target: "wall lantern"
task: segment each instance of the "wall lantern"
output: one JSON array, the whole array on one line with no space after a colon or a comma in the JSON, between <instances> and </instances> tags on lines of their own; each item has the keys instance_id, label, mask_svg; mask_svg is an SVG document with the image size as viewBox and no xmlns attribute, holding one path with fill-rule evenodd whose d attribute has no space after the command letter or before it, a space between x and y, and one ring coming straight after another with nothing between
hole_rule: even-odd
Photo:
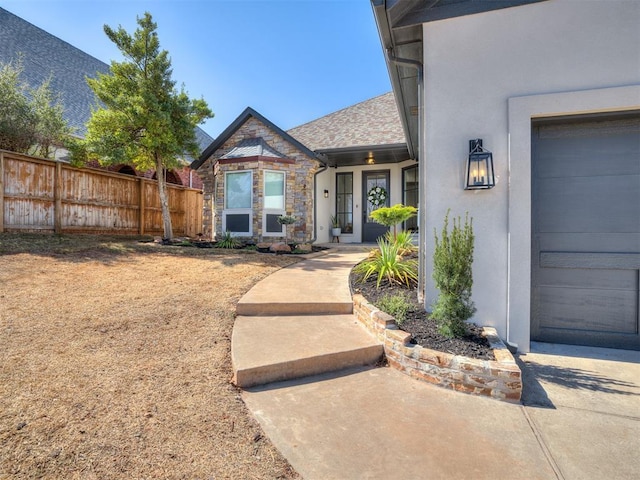
<instances>
[{"instance_id":1,"label":"wall lantern","mask_svg":"<svg viewBox=\"0 0 640 480\"><path fill-rule=\"evenodd\" d=\"M325 189L323 193L324 193L324 198L329 198L329 190Z\"/></svg>"},{"instance_id":2,"label":"wall lantern","mask_svg":"<svg viewBox=\"0 0 640 480\"><path fill-rule=\"evenodd\" d=\"M482 147L482 139L469 140L469 152L466 173L465 186L465 190L488 189L495 187L495 178L493 164L492 153Z\"/></svg>"}]
</instances>

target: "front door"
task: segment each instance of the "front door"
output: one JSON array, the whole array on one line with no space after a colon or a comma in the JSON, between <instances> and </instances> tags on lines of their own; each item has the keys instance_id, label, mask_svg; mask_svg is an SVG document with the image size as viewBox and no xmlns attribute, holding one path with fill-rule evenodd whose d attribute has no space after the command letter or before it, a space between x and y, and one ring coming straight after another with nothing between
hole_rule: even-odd
<instances>
[{"instance_id":1,"label":"front door","mask_svg":"<svg viewBox=\"0 0 640 480\"><path fill-rule=\"evenodd\" d=\"M389 182L390 174L388 169L383 171L367 171L363 172L363 201L362 199L363 212L362 242L374 242L386 233L388 228L375 222L370 216L371 212L381 207L389 206L389 197L390 193L389 186Z\"/></svg>"}]
</instances>

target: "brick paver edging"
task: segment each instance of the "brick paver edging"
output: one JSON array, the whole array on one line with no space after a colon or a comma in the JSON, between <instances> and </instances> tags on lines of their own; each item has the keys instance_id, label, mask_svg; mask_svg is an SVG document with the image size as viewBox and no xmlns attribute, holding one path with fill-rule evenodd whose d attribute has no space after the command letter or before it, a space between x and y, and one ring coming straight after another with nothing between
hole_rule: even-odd
<instances>
[{"instance_id":1,"label":"brick paver edging","mask_svg":"<svg viewBox=\"0 0 640 480\"><path fill-rule=\"evenodd\" d=\"M495 361L473 359L433 350L409 343L411 335L399 329L393 317L381 311L370 303L360 294L353 294L354 314L361 323L383 343L385 354L390 365L414 378L457 391L486 396L508 402L519 403L522 391L522 381L521 372L512 355L498 336L494 328L484 327L484 333L494 351Z\"/></svg>"}]
</instances>

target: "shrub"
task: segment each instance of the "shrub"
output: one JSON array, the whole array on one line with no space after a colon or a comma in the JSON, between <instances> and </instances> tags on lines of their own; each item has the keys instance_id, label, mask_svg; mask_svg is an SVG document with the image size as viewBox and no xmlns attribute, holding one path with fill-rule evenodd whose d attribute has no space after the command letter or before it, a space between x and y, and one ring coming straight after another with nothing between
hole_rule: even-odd
<instances>
[{"instance_id":1,"label":"shrub","mask_svg":"<svg viewBox=\"0 0 640 480\"><path fill-rule=\"evenodd\" d=\"M220 248L231 249L239 248L241 246L241 242L232 236L231 232L226 231L223 236L222 239L216 242L216 247Z\"/></svg>"},{"instance_id":2,"label":"shrub","mask_svg":"<svg viewBox=\"0 0 640 480\"><path fill-rule=\"evenodd\" d=\"M413 243L413 239L411 231L401 230L395 236L390 232L385 233L385 239L390 242L394 242L398 246L399 252L402 255L412 254L410 253L417 251L417 247Z\"/></svg>"},{"instance_id":3,"label":"shrub","mask_svg":"<svg viewBox=\"0 0 640 480\"><path fill-rule=\"evenodd\" d=\"M416 259L405 259L399 254L397 245L382 238L378 239L379 253L372 257L365 260L356 266L354 270L355 272L363 275L362 281L364 282L373 275L377 275L377 288L379 288L382 279L385 278L391 283L405 284L409 287L417 283L418 275L418 265Z\"/></svg>"},{"instance_id":4,"label":"shrub","mask_svg":"<svg viewBox=\"0 0 640 480\"><path fill-rule=\"evenodd\" d=\"M471 293L473 281L472 270L474 243L474 238L472 222L466 214L464 227L459 216L454 222L452 232L448 232L449 211L447 211L440 240L435 232L435 242L433 278L436 286L440 291L432 312L432 317L436 319L440 333L448 337L463 336L466 332L466 320L472 317L476 310L471 298Z\"/></svg>"},{"instance_id":5,"label":"shrub","mask_svg":"<svg viewBox=\"0 0 640 480\"><path fill-rule=\"evenodd\" d=\"M412 307L406 295L399 294L395 295L385 295L381 298L378 301L375 305L376 307L394 317L397 324L400 326L405 322L408 313L411 311Z\"/></svg>"},{"instance_id":6,"label":"shrub","mask_svg":"<svg viewBox=\"0 0 640 480\"><path fill-rule=\"evenodd\" d=\"M393 236L396 236L396 225L405 221L417 214L417 208L410 206L406 206L402 204L397 204L391 207L385 207L379 208L371 212L370 216L372 217L374 221L388 227L393 227Z\"/></svg>"},{"instance_id":7,"label":"shrub","mask_svg":"<svg viewBox=\"0 0 640 480\"><path fill-rule=\"evenodd\" d=\"M280 215L282 216L278 216L277 221L280 225L284 225L285 231L285 243L288 243L288 237L287 226L295 223L296 221L296 217L291 215Z\"/></svg>"}]
</instances>

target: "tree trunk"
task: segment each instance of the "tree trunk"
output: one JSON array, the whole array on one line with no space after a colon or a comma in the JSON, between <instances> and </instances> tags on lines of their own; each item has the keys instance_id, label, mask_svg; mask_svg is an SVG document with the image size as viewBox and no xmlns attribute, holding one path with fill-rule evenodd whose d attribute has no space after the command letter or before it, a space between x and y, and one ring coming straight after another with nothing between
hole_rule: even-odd
<instances>
[{"instance_id":1,"label":"tree trunk","mask_svg":"<svg viewBox=\"0 0 640 480\"><path fill-rule=\"evenodd\" d=\"M166 240L173 240L173 235L172 226L166 184L166 179L164 173L164 167L161 158L156 155L156 173L158 184L158 189L162 213L163 225L163 238Z\"/></svg>"}]
</instances>

